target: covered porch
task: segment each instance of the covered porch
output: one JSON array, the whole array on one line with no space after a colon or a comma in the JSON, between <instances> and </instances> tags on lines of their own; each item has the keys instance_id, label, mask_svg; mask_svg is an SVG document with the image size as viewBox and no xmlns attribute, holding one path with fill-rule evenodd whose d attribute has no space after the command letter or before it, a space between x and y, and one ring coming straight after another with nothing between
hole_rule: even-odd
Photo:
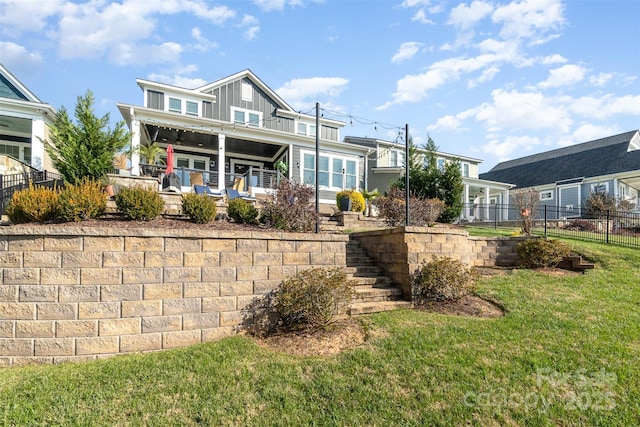
<instances>
[{"instance_id":1,"label":"covered porch","mask_svg":"<svg viewBox=\"0 0 640 427\"><path fill-rule=\"evenodd\" d=\"M515 186L504 183L483 180L475 178L463 178L463 209L460 218L460 222L493 221L501 221L508 220L509 216L509 190Z\"/></svg>"}]
</instances>

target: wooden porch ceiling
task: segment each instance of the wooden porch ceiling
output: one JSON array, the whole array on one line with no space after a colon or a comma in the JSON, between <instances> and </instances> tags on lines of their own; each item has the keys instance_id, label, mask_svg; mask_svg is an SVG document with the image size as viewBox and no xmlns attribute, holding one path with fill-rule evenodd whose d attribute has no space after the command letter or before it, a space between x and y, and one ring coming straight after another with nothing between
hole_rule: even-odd
<instances>
[{"instance_id":1,"label":"wooden porch ceiling","mask_svg":"<svg viewBox=\"0 0 640 427\"><path fill-rule=\"evenodd\" d=\"M150 142L155 141L161 144L172 144L175 146L184 146L194 148L202 148L210 150L218 150L218 136L211 134L159 127L154 125L146 124L146 139ZM273 158L279 151L283 147L279 145L242 139L226 137L226 151L236 154L269 158Z\"/></svg>"}]
</instances>

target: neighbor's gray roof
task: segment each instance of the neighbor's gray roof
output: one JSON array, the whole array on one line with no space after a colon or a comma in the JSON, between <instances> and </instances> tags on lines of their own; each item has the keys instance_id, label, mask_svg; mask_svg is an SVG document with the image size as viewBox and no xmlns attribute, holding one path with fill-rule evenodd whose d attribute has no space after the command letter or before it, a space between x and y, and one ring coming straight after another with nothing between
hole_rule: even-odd
<instances>
[{"instance_id":1,"label":"neighbor's gray roof","mask_svg":"<svg viewBox=\"0 0 640 427\"><path fill-rule=\"evenodd\" d=\"M564 180L582 177L588 178L636 170L640 171L640 150L628 151L631 139L640 131L634 130L625 133L541 153L499 163L488 172L480 174L480 178L493 181L514 183L518 188L523 188L553 183Z\"/></svg>"}]
</instances>

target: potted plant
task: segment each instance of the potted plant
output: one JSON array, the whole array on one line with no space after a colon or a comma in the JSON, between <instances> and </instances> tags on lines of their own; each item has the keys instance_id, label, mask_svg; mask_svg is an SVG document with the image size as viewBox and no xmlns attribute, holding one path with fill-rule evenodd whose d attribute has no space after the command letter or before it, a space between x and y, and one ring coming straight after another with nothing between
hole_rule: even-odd
<instances>
[{"instance_id":1,"label":"potted plant","mask_svg":"<svg viewBox=\"0 0 640 427\"><path fill-rule=\"evenodd\" d=\"M166 153L165 149L161 147L156 141L151 143L145 144L140 145L139 150L141 164L146 165L165 164L164 160L159 158L161 155ZM143 166L143 174L148 175L153 175L153 168L147 166Z\"/></svg>"},{"instance_id":2,"label":"potted plant","mask_svg":"<svg viewBox=\"0 0 640 427\"><path fill-rule=\"evenodd\" d=\"M366 202L366 216L371 216L371 204L373 200L374 199L379 196L379 192L377 188L374 189L370 191L366 190L362 190L362 194Z\"/></svg>"}]
</instances>

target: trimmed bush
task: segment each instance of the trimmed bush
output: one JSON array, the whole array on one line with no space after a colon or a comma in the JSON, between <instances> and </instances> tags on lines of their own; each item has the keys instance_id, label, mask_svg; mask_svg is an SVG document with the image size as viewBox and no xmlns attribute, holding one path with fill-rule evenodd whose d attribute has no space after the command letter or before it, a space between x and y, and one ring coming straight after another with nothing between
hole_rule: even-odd
<instances>
[{"instance_id":1,"label":"trimmed bush","mask_svg":"<svg viewBox=\"0 0 640 427\"><path fill-rule=\"evenodd\" d=\"M406 212L406 202L405 191L393 186L385 196L378 197L374 202L379 211L378 215L385 220L385 223L390 226L399 226L405 224ZM422 226L434 224L446 207L444 202L438 199L421 199L416 197L410 196L410 210L409 214L411 226Z\"/></svg>"},{"instance_id":2,"label":"trimmed bush","mask_svg":"<svg viewBox=\"0 0 640 427\"><path fill-rule=\"evenodd\" d=\"M55 188L35 187L31 183L28 188L15 192L7 207L5 212L9 219L14 223L44 222L52 219L57 216L59 193Z\"/></svg>"},{"instance_id":3,"label":"trimmed bush","mask_svg":"<svg viewBox=\"0 0 640 427\"><path fill-rule=\"evenodd\" d=\"M340 208L342 199L347 198L351 199L351 212L364 212L366 206L365 199L362 193L356 190L342 190L336 194L336 201L338 208Z\"/></svg>"},{"instance_id":4,"label":"trimmed bush","mask_svg":"<svg viewBox=\"0 0 640 427\"><path fill-rule=\"evenodd\" d=\"M571 253L569 246L557 240L542 238L530 238L518 244L517 249L518 254L523 260L526 265L530 267L536 268L545 267L543 268L554 267L567 256Z\"/></svg>"},{"instance_id":5,"label":"trimmed bush","mask_svg":"<svg viewBox=\"0 0 640 427\"><path fill-rule=\"evenodd\" d=\"M282 179L273 193L269 194L262 208L260 218L260 222L270 227L291 231L310 231L314 229L318 216L315 209L315 191L313 187L303 184L296 183L286 179Z\"/></svg>"},{"instance_id":6,"label":"trimmed bush","mask_svg":"<svg viewBox=\"0 0 640 427\"><path fill-rule=\"evenodd\" d=\"M274 293L274 309L283 327L292 330L313 330L324 329L334 320L337 315L344 314L352 299L354 282L346 279L346 273L340 268L313 268L301 272L294 276L283 280Z\"/></svg>"},{"instance_id":7,"label":"trimmed bush","mask_svg":"<svg viewBox=\"0 0 640 427\"><path fill-rule=\"evenodd\" d=\"M191 221L196 223L203 224L211 222L215 220L217 209L215 200L205 194L202 195L193 193L187 193L182 195L181 201L182 213L187 216L188 216Z\"/></svg>"},{"instance_id":8,"label":"trimmed bush","mask_svg":"<svg viewBox=\"0 0 640 427\"><path fill-rule=\"evenodd\" d=\"M580 231L597 232L597 225L592 221L581 219L574 219L566 225L565 229L575 231Z\"/></svg>"},{"instance_id":9,"label":"trimmed bush","mask_svg":"<svg viewBox=\"0 0 640 427\"><path fill-rule=\"evenodd\" d=\"M257 220L259 213L258 209L254 205L254 204L246 200L237 198L229 201L227 208L227 215L231 218L238 223L250 224L254 224L258 222Z\"/></svg>"},{"instance_id":10,"label":"trimmed bush","mask_svg":"<svg viewBox=\"0 0 640 427\"><path fill-rule=\"evenodd\" d=\"M431 262L424 263L414 274L411 281L412 291L415 305L423 305L431 302L450 301L456 301L465 296L475 291L475 286L477 275L460 261L447 257L440 257L434 256Z\"/></svg>"},{"instance_id":11,"label":"trimmed bush","mask_svg":"<svg viewBox=\"0 0 640 427\"><path fill-rule=\"evenodd\" d=\"M132 220L141 220L146 221L151 220L159 216L164 211L164 202L157 191L140 187L121 188L115 196L115 200L118 211L125 215Z\"/></svg>"},{"instance_id":12,"label":"trimmed bush","mask_svg":"<svg viewBox=\"0 0 640 427\"><path fill-rule=\"evenodd\" d=\"M89 177L85 177L80 180L78 184L66 184L59 197L59 218L68 222L79 222L85 220L97 218L105 213L107 202L107 197L102 184L93 180Z\"/></svg>"}]
</instances>

